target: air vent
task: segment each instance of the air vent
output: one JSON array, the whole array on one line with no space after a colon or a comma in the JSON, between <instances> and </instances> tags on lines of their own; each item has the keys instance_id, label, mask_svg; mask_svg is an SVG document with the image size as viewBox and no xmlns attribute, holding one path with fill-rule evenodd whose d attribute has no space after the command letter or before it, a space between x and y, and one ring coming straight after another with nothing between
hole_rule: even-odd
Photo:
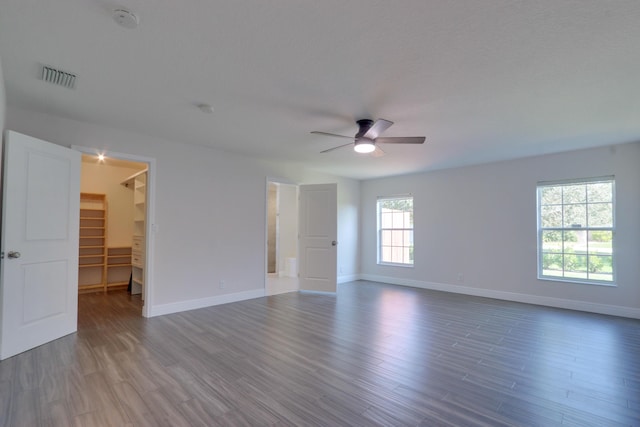
<instances>
[{"instance_id":1,"label":"air vent","mask_svg":"<svg viewBox=\"0 0 640 427\"><path fill-rule=\"evenodd\" d=\"M43 81L47 82L67 88L71 89L75 89L76 79L77 76L74 74L59 70L49 66L42 66L42 72L41 77Z\"/></svg>"}]
</instances>

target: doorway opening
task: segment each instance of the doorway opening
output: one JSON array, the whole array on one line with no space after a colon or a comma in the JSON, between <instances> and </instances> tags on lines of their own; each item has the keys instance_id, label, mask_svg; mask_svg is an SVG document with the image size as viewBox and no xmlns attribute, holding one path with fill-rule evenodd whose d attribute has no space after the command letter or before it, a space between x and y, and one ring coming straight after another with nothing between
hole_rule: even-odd
<instances>
[{"instance_id":1,"label":"doorway opening","mask_svg":"<svg viewBox=\"0 0 640 427\"><path fill-rule=\"evenodd\" d=\"M152 212L154 160L130 155L113 153L97 155L96 150L79 147L72 147L83 153L82 157L80 187L80 225L78 287L79 293L101 293L108 297L109 293L128 292L131 296L131 300L137 303L143 316L149 317L151 292L152 288L150 261ZM103 218L95 220L94 215Z\"/></svg>"},{"instance_id":2,"label":"doorway opening","mask_svg":"<svg viewBox=\"0 0 640 427\"><path fill-rule=\"evenodd\" d=\"M268 180L266 192L267 205L266 214L267 231L266 242L266 259L265 296L274 295L289 292L299 291L298 265L298 186L291 184Z\"/></svg>"}]
</instances>

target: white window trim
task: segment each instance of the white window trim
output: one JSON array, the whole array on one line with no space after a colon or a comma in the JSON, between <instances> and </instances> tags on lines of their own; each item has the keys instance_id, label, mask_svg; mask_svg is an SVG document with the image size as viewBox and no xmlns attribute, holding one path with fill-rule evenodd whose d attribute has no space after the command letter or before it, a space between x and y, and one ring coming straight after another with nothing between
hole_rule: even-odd
<instances>
[{"instance_id":1,"label":"white window trim","mask_svg":"<svg viewBox=\"0 0 640 427\"><path fill-rule=\"evenodd\" d=\"M616 234L616 194L615 175L597 177L551 181L542 181L537 183L536 188L537 245L537 279L543 281L549 281L612 287L617 287L616 248L615 250ZM544 230L556 230L561 231L565 230L612 231L612 281L605 281L589 279L573 278L543 275L543 271L542 233ZM596 182L612 182L612 227L607 227L553 228L541 228L540 188L564 185L597 183Z\"/></svg>"},{"instance_id":2,"label":"white window trim","mask_svg":"<svg viewBox=\"0 0 640 427\"><path fill-rule=\"evenodd\" d=\"M376 252L377 256L377 265L386 266L406 268L414 268L415 262L415 237L414 240L414 263L397 263L382 261L381 246L382 236L381 219L379 201L383 200L406 199L411 198L413 204L414 196L410 193L405 194L398 194L390 196L377 196L376 203L376 244L377 248ZM409 230L415 235L415 210L411 210L414 215L414 227L410 229L405 229L395 228L392 230Z\"/></svg>"}]
</instances>

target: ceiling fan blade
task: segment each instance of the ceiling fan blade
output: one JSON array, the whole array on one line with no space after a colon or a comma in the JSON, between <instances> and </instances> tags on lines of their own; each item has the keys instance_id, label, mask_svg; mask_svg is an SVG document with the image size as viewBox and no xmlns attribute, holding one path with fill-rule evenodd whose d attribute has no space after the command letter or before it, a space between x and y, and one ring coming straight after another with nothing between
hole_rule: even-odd
<instances>
[{"instance_id":1,"label":"ceiling fan blade","mask_svg":"<svg viewBox=\"0 0 640 427\"><path fill-rule=\"evenodd\" d=\"M349 143L347 144L346 144L335 147L325 150L324 150L319 153L325 153L341 148L348 146L353 145L353 143Z\"/></svg>"},{"instance_id":2,"label":"ceiling fan blade","mask_svg":"<svg viewBox=\"0 0 640 427\"><path fill-rule=\"evenodd\" d=\"M425 142L426 137L382 137L375 140L376 143L395 144L421 144Z\"/></svg>"},{"instance_id":3,"label":"ceiling fan blade","mask_svg":"<svg viewBox=\"0 0 640 427\"><path fill-rule=\"evenodd\" d=\"M363 137L371 139L375 139L393 124L393 122L383 119L378 119L369 129L363 136Z\"/></svg>"},{"instance_id":4,"label":"ceiling fan blade","mask_svg":"<svg viewBox=\"0 0 640 427\"><path fill-rule=\"evenodd\" d=\"M382 157L386 155L386 152L376 145L375 150L371 153L370 154L371 157Z\"/></svg>"},{"instance_id":5,"label":"ceiling fan blade","mask_svg":"<svg viewBox=\"0 0 640 427\"><path fill-rule=\"evenodd\" d=\"M312 131L311 134L315 134L333 137L344 138L352 139L353 141L354 137L352 136L347 136L330 133L318 131Z\"/></svg>"}]
</instances>

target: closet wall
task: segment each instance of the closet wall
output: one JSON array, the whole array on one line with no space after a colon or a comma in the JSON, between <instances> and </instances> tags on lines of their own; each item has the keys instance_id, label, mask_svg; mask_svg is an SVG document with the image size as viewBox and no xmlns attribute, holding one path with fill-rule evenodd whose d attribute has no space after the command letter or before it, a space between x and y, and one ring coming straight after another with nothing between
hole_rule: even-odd
<instances>
[{"instance_id":1,"label":"closet wall","mask_svg":"<svg viewBox=\"0 0 640 427\"><path fill-rule=\"evenodd\" d=\"M81 192L105 194L107 199L108 206L107 221L107 246L112 247L126 246L131 247L133 231L133 191L120 184L125 179L145 168L145 165L131 162L125 162L107 158L103 163L99 163L95 157L85 155L83 158L81 174Z\"/></svg>"}]
</instances>

